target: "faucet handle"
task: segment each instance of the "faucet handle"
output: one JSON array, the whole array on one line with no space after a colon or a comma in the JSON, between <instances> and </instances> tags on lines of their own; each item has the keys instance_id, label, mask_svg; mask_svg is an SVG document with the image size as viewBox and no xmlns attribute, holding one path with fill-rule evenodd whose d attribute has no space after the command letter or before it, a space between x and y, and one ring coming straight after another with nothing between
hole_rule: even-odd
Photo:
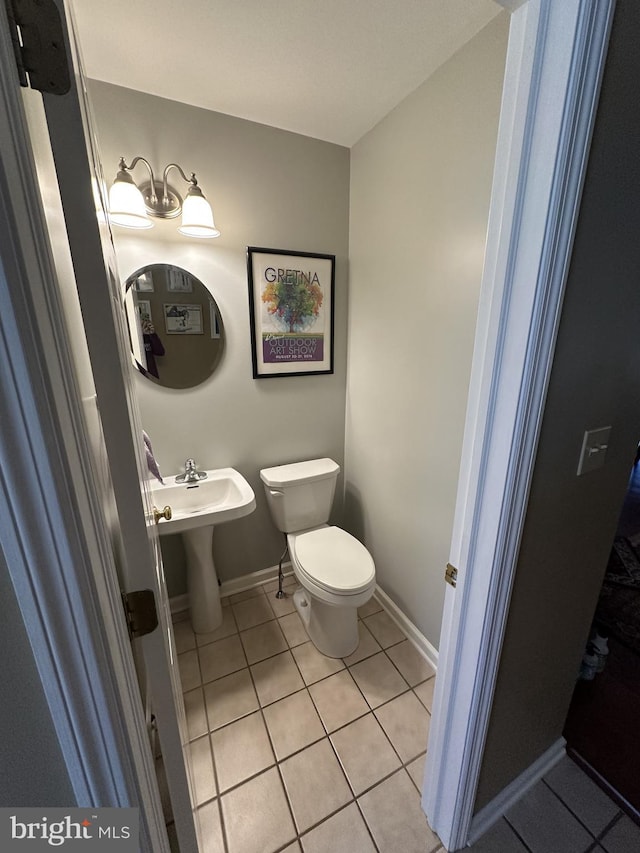
<instances>
[{"instance_id":1,"label":"faucet handle","mask_svg":"<svg viewBox=\"0 0 640 853\"><path fill-rule=\"evenodd\" d=\"M184 466L186 472L191 471L197 471L197 467L194 459L192 458L188 458L185 462Z\"/></svg>"}]
</instances>

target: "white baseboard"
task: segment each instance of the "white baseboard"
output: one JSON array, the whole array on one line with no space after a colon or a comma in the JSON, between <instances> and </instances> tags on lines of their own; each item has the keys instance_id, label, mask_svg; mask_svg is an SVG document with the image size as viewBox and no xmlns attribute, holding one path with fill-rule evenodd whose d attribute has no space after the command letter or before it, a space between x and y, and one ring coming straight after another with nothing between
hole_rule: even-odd
<instances>
[{"instance_id":1,"label":"white baseboard","mask_svg":"<svg viewBox=\"0 0 640 853\"><path fill-rule=\"evenodd\" d=\"M380 587L376 584L375 596L388 614L432 667L437 671L438 661L438 651Z\"/></svg>"},{"instance_id":2,"label":"white baseboard","mask_svg":"<svg viewBox=\"0 0 640 853\"><path fill-rule=\"evenodd\" d=\"M278 565L267 568L244 575L238 578L223 581L220 586L220 595L223 597L242 592L263 584L272 580L276 580L278 576ZM170 598L170 608L172 615L189 609L188 593ZM286 576L292 574L291 565L288 561L283 564L283 574Z\"/></svg>"},{"instance_id":3,"label":"white baseboard","mask_svg":"<svg viewBox=\"0 0 640 853\"><path fill-rule=\"evenodd\" d=\"M415 647L436 671L438 659L438 651L381 588L377 584L373 595L392 619L405 634ZM221 596L226 596L242 592L278 578L278 565L222 582L220 589ZM170 598L170 608L172 615L188 610L189 604L187 593ZM291 563L286 561L283 565L283 571L286 577L292 574Z\"/></svg>"},{"instance_id":4,"label":"white baseboard","mask_svg":"<svg viewBox=\"0 0 640 853\"><path fill-rule=\"evenodd\" d=\"M263 584L272 580L277 580L278 574L278 565L274 566L222 582L220 589L221 596L227 596L241 592ZM283 564L283 573L286 577L292 573L291 565L288 561Z\"/></svg>"},{"instance_id":5,"label":"white baseboard","mask_svg":"<svg viewBox=\"0 0 640 853\"><path fill-rule=\"evenodd\" d=\"M473 817L469 834L468 845L470 846L483 836L500 818L561 760L566 753L566 742L564 738L560 738L555 743L521 774L501 791L497 796Z\"/></svg>"}]
</instances>

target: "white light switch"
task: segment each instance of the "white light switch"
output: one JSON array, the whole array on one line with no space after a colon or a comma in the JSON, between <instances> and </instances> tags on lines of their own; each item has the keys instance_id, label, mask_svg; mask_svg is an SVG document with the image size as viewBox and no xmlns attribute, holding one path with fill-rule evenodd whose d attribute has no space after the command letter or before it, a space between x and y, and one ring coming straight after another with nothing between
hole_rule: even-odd
<instances>
[{"instance_id":1,"label":"white light switch","mask_svg":"<svg viewBox=\"0 0 640 853\"><path fill-rule=\"evenodd\" d=\"M585 431L583 441L577 473L578 476L599 468L603 466L609 442L611 427L606 427Z\"/></svg>"}]
</instances>

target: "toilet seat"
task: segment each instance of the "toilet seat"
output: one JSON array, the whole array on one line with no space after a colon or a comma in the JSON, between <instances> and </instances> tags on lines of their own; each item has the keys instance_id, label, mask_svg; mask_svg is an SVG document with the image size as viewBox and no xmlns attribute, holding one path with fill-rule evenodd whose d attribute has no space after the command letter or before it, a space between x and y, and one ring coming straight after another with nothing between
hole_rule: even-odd
<instances>
[{"instance_id":1,"label":"toilet seat","mask_svg":"<svg viewBox=\"0 0 640 853\"><path fill-rule=\"evenodd\" d=\"M340 528L333 526L325 526L290 537L295 553L295 560L299 573L314 585L329 593L346 596L357 595L369 589L375 580L375 568L373 560L366 548L354 537Z\"/></svg>"}]
</instances>

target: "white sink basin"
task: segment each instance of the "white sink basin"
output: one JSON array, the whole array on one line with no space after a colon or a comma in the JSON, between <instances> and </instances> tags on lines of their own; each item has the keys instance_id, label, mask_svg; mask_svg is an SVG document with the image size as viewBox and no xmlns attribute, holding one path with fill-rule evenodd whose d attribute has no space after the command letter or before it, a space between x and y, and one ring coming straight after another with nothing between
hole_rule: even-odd
<instances>
[{"instance_id":1,"label":"white sink basin","mask_svg":"<svg viewBox=\"0 0 640 853\"><path fill-rule=\"evenodd\" d=\"M166 479L166 484L154 483L151 488L153 504L161 511L167 505L171 507L172 515L170 520L162 519L158 522L158 533L163 534L181 534L185 551L191 623L194 631L199 634L207 634L217 629L222 624L222 611L217 574L213 558L213 532L216 525L248 515L255 509L256 504L254 492L243 476L233 468L207 470L207 477L195 483L175 483L175 476Z\"/></svg>"},{"instance_id":2,"label":"white sink basin","mask_svg":"<svg viewBox=\"0 0 640 853\"><path fill-rule=\"evenodd\" d=\"M152 484L152 497L154 505L161 510L167 505L171 506L172 516L171 520L161 519L158 524L158 532L162 535L179 533L194 528L207 525L215 525L236 519L249 514L255 509L256 504L254 492L244 477L233 468L222 468L207 471L207 478L194 483L175 483L175 476L165 479L165 484L156 483Z\"/></svg>"}]
</instances>

